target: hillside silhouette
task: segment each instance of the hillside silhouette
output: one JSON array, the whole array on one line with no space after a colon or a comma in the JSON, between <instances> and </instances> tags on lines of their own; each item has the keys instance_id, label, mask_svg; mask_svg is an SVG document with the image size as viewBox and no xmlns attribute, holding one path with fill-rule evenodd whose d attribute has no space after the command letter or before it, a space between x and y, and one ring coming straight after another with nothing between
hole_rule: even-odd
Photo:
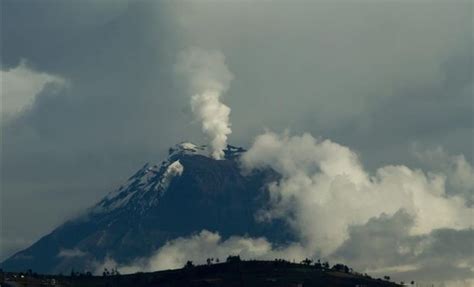
<instances>
[{"instance_id":1,"label":"hillside silhouette","mask_svg":"<svg viewBox=\"0 0 474 287\"><path fill-rule=\"evenodd\" d=\"M148 273L138 273L126 275L121 275L114 270L104 270L103 276L93 276L89 274L72 273L68 276L59 276L16 273L5 273L5 281L2 286L59 286L82 287L151 287L155 286L166 287L187 287L218 286L235 287L239 286L256 287L272 286L277 287L306 287L311 286L326 287L352 287L357 286L361 287L384 286L402 286L395 283L388 281L389 277L376 279L366 275L355 272L347 266L341 264L337 264L331 267L326 263L313 262L309 259L299 263L292 263L284 260L264 261L243 261L237 256L229 256L224 263L211 263L215 260L209 259L207 265L194 266L190 261L181 269L161 271Z\"/></svg>"}]
</instances>

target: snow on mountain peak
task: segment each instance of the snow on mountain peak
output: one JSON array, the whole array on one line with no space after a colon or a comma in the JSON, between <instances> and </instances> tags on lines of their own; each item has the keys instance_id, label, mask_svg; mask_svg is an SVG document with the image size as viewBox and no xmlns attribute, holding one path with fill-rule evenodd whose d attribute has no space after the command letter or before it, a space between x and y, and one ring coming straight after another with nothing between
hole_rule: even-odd
<instances>
[{"instance_id":1,"label":"snow on mountain peak","mask_svg":"<svg viewBox=\"0 0 474 287\"><path fill-rule=\"evenodd\" d=\"M186 150L196 150L200 149L200 147L192 143L188 142L184 142L177 145Z\"/></svg>"},{"instance_id":2,"label":"snow on mountain peak","mask_svg":"<svg viewBox=\"0 0 474 287\"><path fill-rule=\"evenodd\" d=\"M169 158L171 158L175 156L176 155L180 155L184 154L189 155L200 155L208 157L210 153L205 145L197 145L190 142L183 142L176 145L172 148L170 148L169 153Z\"/></svg>"},{"instance_id":3,"label":"snow on mountain peak","mask_svg":"<svg viewBox=\"0 0 474 287\"><path fill-rule=\"evenodd\" d=\"M174 177L179 176L183 173L184 168L178 159L170 163L170 161L164 161L161 166L155 165L151 166L148 164L145 165L131 177L128 179L127 183L116 190L110 193L92 209L92 213L110 212L119 208L127 206L129 202L134 201L143 211L146 207L150 207L157 203L159 198L165 193Z\"/></svg>"},{"instance_id":4,"label":"snow on mountain peak","mask_svg":"<svg viewBox=\"0 0 474 287\"><path fill-rule=\"evenodd\" d=\"M160 181L160 182L164 192L168 187L171 181L175 176L179 176L183 173L184 169L183 165L181 164L179 160L178 160L176 161L175 161L169 165L168 166L162 177Z\"/></svg>"},{"instance_id":5,"label":"snow on mountain peak","mask_svg":"<svg viewBox=\"0 0 474 287\"><path fill-rule=\"evenodd\" d=\"M184 168L180 161L182 156L203 156L212 159L210 152L205 145L197 145L190 142L182 142L169 149L169 154L166 160L159 164L151 165L147 163L132 176L128 180L125 184L115 191L111 192L92 209L92 213L97 213L110 212L119 208L128 206L130 202L134 202L133 209L138 207L143 210L156 204L161 196L165 193L174 178L182 175ZM224 151L225 155L225 159L232 159L241 155L245 150L241 148L228 145Z\"/></svg>"}]
</instances>

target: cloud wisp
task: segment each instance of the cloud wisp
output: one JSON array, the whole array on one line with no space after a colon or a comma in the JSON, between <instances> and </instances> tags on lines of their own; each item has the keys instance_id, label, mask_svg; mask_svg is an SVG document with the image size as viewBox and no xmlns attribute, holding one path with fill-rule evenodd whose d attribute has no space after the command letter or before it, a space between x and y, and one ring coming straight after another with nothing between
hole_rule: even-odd
<instances>
[{"instance_id":1,"label":"cloud wisp","mask_svg":"<svg viewBox=\"0 0 474 287\"><path fill-rule=\"evenodd\" d=\"M458 195L464 197L469 205L474 204L474 169L470 163L468 162L463 154L455 155L450 155L440 146L430 149L420 149L415 147L414 154L424 164L436 173L442 174L446 176L446 189L449 194Z\"/></svg>"},{"instance_id":2,"label":"cloud wisp","mask_svg":"<svg viewBox=\"0 0 474 287\"><path fill-rule=\"evenodd\" d=\"M65 87L67 81L63 78L59 76L37 71L28 66L26 60L22 59L16 67L4 70L0 70L0 79L2 88L1 111L2 118L7 119L13 117L19 113L31 107L37 95L47 86Z\"/></svg>"}]
</instances>

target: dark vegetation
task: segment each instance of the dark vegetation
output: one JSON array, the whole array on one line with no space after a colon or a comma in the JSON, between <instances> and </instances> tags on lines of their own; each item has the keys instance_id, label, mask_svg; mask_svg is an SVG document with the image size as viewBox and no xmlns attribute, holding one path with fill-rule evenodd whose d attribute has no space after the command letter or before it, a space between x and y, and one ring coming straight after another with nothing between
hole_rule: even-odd
<instances>
[{"instance_id":1,"label":"dark vegetation","mask_svg":"<svg viewBox=\"0 0 474 287\"><path fill-rule=\"evenodd\" d=\"M243 261L237 256L229 256L225 262L220 262L209 257L205 265L196 266L189 260L182 269L161 271L149 273L138 273L126 275L121 275L115 270L104 270L102 276L94 276L89 273L77 273L73 271L68 276L60 275L42 275L36 274L30 270L25 273L3 273L1 279L5 280L0 282L1 286L60 286L83 287L150 287L155 286L166 287L223 286L227 287L240 286L250 287L255 286L261 287L270 286L297 286L301 287L305 286L352 287L356 286L363 287L382 286L393 287L401 285L390 282L388 278L380 279L373 278L366 274L361 274L342 264L336 264L331 267L327 262L314 262L308 258L300 263L293 263L279 259L272 261Z\"/></svg>"}]
</instances>

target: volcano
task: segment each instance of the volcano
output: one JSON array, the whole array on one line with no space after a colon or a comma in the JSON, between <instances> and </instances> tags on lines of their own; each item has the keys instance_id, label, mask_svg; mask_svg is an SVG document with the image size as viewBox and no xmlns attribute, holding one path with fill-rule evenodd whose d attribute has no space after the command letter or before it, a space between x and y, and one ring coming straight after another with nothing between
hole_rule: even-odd
<instances>
[{"instance_id":1,"label":"volcano","mask_svg":"<svg viewBox=\"0 0 474 287\"><path fill-rule=\"evenodd\" d=\"M146 164L127 180L125 184L110 193L100 201L77 217L64 223L29 247L15 254L0 265L4 269L10 271L24 271L29 268L36 272L53 274L83 270L91 270L94 262L101 262L108 258L112 258L117 262L126 264L138 258L148 256L167 242L178 237L191 235L204 229L219 232L223 238L235 235L258 237L263 236L278 244L294 240L282 221L276 221L262 223L256 220L256 215L268 202L268 196L265 185L279 177L273 170L258 171L245 175L240 168L239 158L245 149L228 145L223 159L217 160L210 157L206 147L188 143L181 143L169 149L168 157L159 164Z\"/></svg>"}]
</instances>

